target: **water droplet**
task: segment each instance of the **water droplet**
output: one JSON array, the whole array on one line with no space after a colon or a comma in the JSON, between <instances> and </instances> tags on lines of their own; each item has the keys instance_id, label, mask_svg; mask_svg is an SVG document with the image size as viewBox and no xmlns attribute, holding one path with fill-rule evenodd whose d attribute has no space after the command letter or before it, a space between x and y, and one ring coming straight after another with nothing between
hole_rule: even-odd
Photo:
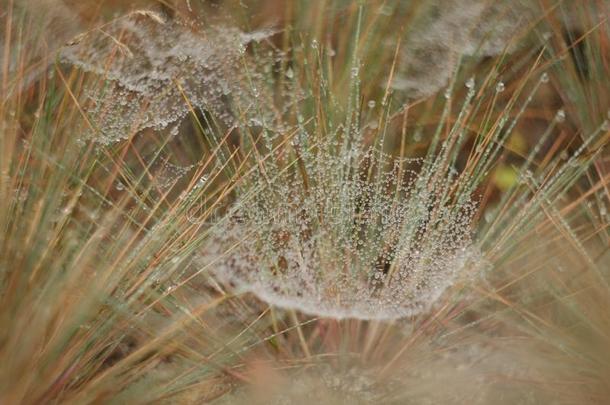
<instances>
[{"instance_id":1,"label":"water droplet","mask_svg":"<svg viewBox=\"0 0 610 405\"><path fill-rule=\"evenodd\" d=\"M208 179L208 176L204 174L199 179L196 186L199 188L204 186Z\"/></svg>"},{"instance_id":2,"label":"water droplet","mask_svg":"<svg viewBox=\"0 0 610 405\"><path fill-rule=\"evenodd\" d=\"M484 216L484 220L488 223L489 223L493 220L494 216L492 212L490 210L486 210Z\"/></svg>"},{"instance_id":3,"label":"water droplet","mask_svg":"<svg viewBox=\"0 0 610 405\"><path fill-rule=\"evenodd\" d=\"M469 89L473 89L475 85L475 81L474 77L475 76L471 77L465 82L465 86Z\"/></svg>"},{"instance_id":4,"label":"water droplet","mask_svg":"<svg viewBox=\"0 0 610 405\"><path fill-rule=\"evenodd\" d=\"M533 173L529 170L525 170L521 175L519 179L520 183L525 184L532 180L533 178Z\"/></svg>"},{"instance_id":5,"label":"water droplet","mask_svg":"<svg viewBox=\"0 0 610 405\"><path fill-rule=\"evenodd\" d=\"M556 114L555 117L555 121L558 123L562 123L565 121L566 115L564 110L563 109L559 109Z\"/></svg>"}]
</instances>

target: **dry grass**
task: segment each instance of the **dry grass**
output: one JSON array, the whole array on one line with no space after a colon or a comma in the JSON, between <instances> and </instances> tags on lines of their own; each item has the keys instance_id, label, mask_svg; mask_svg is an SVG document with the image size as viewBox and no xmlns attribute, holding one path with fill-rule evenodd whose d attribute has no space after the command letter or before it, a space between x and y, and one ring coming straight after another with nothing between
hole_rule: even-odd
<instances>
[{"instance_id":1,"label":"dry grass","mask_svg":"<svg viewBox=\"0 0 610 405\"><path fill-rule=\"evenodd\" d=\"M605 309L610 305L609 127L610 85L608 2L576 7L568 2L518 2L524 10L514 32L464 32L467 25L508 18L511 11L451 8L430 12L430 2L287 2L134 2L2 1L0 9L0 358L0 404L73 403L507 403L603 404L610 401L610 319ZM438 299L400 316L374 317L397 302L377 303L392 275L417 273L408 297L429 294L430 274L453 252L439 235L450 233L433 220L454 218L478 259L444 285ZM365 292L371 311L334 312L321 309L350 307L349 290L332 283L336 274L367 288L372 277L385 281ZM218 46L203 59L195 53L173 54L172 32L196 42ZM61 54L68 48L105 56L79 64ZM402 221L386 224L384 215L402 204L411 209ZM311 301L315 290L324 279L325 302ZM204 71L209 79L204 90L190 74ZM166 112L170 126L145 125ZM137 32L156 33L153 39L138 39ZM472 203L477 209L465 217L462 208ZM309 300L305 313L294 302Z\"/></svg>"}]
</instances>

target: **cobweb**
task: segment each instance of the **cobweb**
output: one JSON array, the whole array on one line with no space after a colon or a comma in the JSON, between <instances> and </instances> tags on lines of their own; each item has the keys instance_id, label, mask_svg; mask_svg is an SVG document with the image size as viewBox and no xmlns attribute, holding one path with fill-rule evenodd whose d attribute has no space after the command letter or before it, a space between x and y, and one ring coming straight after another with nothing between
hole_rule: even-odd
<instances>
[{"instance_id":1,"label":"cobweb","mask_svg":"<svg viewBox=\"0 0 610 405\"><path fill-rule=\"evenodd\" d=\"M146 128L160 130L184 118L188 112L210 112L219 123L228 126L236 124L236 115L254 115L271 127L275 118L270 114L265 115L257 107L267 95L264 91L264 80L251 59L245 55L248 44L262 40L275 33L271 29L245 33L236 28L224 26L195 27L177 19L170 19L152 11L137 11L77 37L61 50L62 61L99 76L99 81L88 89L87 111L92 125L91 132L97 141L107 144L128 138L131 134Z\"/></svg>"},{"instance_id":2,"label":"cobweb","mask_svg":"<svg viewBox=\"0 0 610 405\"><path fill-rule=\"evenodd\" d=\"M448 197L448 191L454 181L455 172L444 172L441 161L432 162L417 172L404 170L404 165L419 163L405 161L389 169L380 170L372 177L368 176L371 161L379 168L389 163L376 151L347 150L344 155L326 151L328 147L321 147L318 152L304 157L308 182L297 175L280 172L271 184L262 176L255 181L253 194L237 203L229 219L218 227L200 257L202 266L210 269L219 281L239 291L252 293L270 304L280 307L297 309L306 313L324 317L370 319L394 319L417 314L430 308L448 287L470 270L477 270L484 261L473 244L471 237L471 225L477 206L472 200L462 197L457 202Z\"/></svg>"},{"instance_id":3,"label":"cobweb","mask_svg":"<svg viewBox=\"0 0 610 405\"><path fill-rule=\"evenodd\" d=\"M467 3L457 0L439 1L433 0L425 3L426 9L418 18L408 35L400 60L402 68L400 74L393 80L393 87L406 93L411 97L427 96L447 85L461 56L489 57L499 55L505 52L509 53L515 50L514 44L511 45L511 39L526 27L533 16L533 8L519 1L471 1Z\"/></svg>"}]
</instances>

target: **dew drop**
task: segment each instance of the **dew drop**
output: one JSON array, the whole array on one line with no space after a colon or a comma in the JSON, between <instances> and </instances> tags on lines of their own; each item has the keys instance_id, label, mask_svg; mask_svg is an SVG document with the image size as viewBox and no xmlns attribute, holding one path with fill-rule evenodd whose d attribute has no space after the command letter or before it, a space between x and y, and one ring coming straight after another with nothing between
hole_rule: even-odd
<instances>
[{"instance_id":1,"label":"dew drop","mask_svg":"<svg viewBox=\"0 0 610 405\"><path fill-rule=\"evenodd\" d=\"M473 89L475 85L475 81L474 77L470 77L465 83L465 86L469 89Z\"/></svg>"},{"instance_id":2,"label":"dew drop","mask_svg":"<svg viewBox=\"0 0 610 405\"><path fill-rule=\"evenodd\" d=\"M488 223L489 223L493 220L494 216L492 212L489 210L487 210L484 215L484 220Z\"/></svg>"},{"instance_id":3,"label":"dew drop","mask_svg":"<svg viewBox=\"0 0 610 405\"><path fill-rule=\"evenodd\" d=\"M555 121L558 123L562 123L565 121L566 115L564 110L563 109L559 109L556 114L555 117Z\"/></svg>"}]
</instances>

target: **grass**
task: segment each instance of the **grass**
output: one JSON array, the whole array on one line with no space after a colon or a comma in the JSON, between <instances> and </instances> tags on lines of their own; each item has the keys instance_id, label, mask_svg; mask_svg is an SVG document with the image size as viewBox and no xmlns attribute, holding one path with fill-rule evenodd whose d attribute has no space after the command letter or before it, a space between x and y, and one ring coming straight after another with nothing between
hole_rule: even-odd
<instances>
[{"instance_id":1,"label":"grass","mask_svg":"<svg viewBox=\"0 0 610 405\"><path fill-rule=\"evenodd\" d=\"M67 11L64 2L36 7L25 1L7 1L1 10L0 203L0 403L482 403L605 403L610 399L608 359L609 184L607 143L609 139L608 28L604 2L579 8L568 2L517 2L518 19L500 4L491 9L474 1L470 8L436 7L434 2L337 2L300 2L162 2L142 4L146 11L120 10L111 2ZM54 18L70 20L74 31L52 40Z\"/></svg>"}]
</instances>

